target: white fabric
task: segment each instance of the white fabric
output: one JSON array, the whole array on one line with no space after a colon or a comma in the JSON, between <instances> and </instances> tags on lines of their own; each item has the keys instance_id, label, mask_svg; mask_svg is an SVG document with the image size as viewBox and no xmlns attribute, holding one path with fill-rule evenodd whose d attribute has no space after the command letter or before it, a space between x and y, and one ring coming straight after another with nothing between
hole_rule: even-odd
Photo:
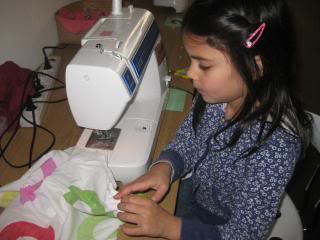
<instances>
[{"instance_id":1,"label":"white fabric","mask_svg":"<svg viewBox=\"0 0 320 240\"><path fill-rule=\"evenodd\" d=\"M117 207L118 201L113 198L116 193L116 184L111 172L107 165L104 155L75 148L71 148L64 151L52 151L43 157L25 174L18 180L0 188L0 204L1 202L1 196L11 192L18 192L17 196L6 208L0 216L0 239L7 237L8 231L10 236L9 240L15 236L26 237L18 239L29 239L30 236L39 236L40 232L44 232L42 238L38 237L38 239L80 240L91 239L116 239L116 232L121 223L116 217ZM35 233L37 228L42 229ZM25 227L29 225L34 227ZM18 226L18 230L14 228Z\"/></svg>"}]
</instances>

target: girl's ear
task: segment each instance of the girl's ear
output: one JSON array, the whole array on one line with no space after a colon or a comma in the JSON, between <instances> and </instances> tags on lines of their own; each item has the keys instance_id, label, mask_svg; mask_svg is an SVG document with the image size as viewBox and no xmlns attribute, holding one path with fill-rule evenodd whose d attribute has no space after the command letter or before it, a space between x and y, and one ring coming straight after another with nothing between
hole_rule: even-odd
<instances>
[{"instance_id":1,"label":"girl's ear","mask_svg":"<svg viewBox=\"0 0 320 240\"><path fill-rule=\"evenodd\" d=\"M259 55L256 55L255 57L255 61L258 67L259 75L262 76L263 76L263 66L261 58Z\"/></svg>"}]
</instances>

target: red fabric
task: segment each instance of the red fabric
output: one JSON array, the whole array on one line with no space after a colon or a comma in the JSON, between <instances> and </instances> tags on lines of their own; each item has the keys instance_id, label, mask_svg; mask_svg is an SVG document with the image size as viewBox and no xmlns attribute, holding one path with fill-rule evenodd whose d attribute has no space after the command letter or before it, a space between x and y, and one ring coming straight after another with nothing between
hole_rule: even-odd
<instances>
[{"instance_id":1,"label":"red fabric","mask_svg":"<svg viewBox=\"0 0 320 240\"><path fill-rule=\"evenodd\" d=\"M82 33L86 31L92 27L97 21L101 17L109 15L109 13L106 13L102 11L96 10L91 10L90 12L86 12L83 10L79 10L71 11L64 7L59 10L59 11L57 15L57 21L62 25L65 30L71 33L77 34Z\"/></svg>"},{"instance_id":2,"label":"red fabric","mask_svg":"<svg viewBox=\"0 0 320 240\"><path fill-rule=\"evenodd\" d=\"M55 234L54 230L50 225L48 228L44 228L32 223L24 221L18 221L20 222L15 222L8 225L0 232L0 239L7 240L17 240L18 238L25 237L30 237L34 238L38 240L54 240L55 238Z\"/></svg>"},{"instance_id":3,"label":"red fabric","mask_svg":"<svg viewBox=\"0 0 320 240\"><path fill-rule=\"evenodd\" d=\"M18 114L20 110L21 106L21 100L26 82L31 75L32 71L31 70L19 67L18 65L10 61L8 61L1 65L0 66L0 115L5 116L7 120L7 124L10 124ZM28 85L26 88L25 96L23 102L24 104L28 96L32 96L35 93L32 82L30 79Z\"/></svg>"}]
</instances>

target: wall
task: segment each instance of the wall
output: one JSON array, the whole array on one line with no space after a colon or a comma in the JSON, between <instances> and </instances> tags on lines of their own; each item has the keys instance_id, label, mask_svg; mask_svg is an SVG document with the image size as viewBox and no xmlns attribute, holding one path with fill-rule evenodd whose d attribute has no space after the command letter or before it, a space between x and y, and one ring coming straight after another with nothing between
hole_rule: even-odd
<instances>
[{"instance_id":1,"label":"wall","mask_svg":"<svg viewBox=\"0 0 320 240\"><path fill-rule=\"evenodd\" d=\"M0 31L0 64L9 60L13 61L22 67L33 69L37 68L43 60L42 49L43 46L54 46L58 44L58 39L54 14L60 7L75 1L75 0L4 0L0 0Z\"/></svg>"}]
</instances>

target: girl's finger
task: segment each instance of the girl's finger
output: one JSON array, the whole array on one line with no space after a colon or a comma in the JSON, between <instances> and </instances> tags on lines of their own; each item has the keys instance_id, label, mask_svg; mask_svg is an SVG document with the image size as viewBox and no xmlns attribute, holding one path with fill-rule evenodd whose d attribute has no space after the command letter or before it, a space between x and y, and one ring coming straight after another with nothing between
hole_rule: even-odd
<instances>
[{"instance_id":1,"label":"girl's finger","mask_svg":"<svg viewBox=\"0 0 320 240\"><path fill-rule=\"evenodd\" d=\"M118 204L118 208L121 212L122 211L130 213L139 214L144 214L145 212L146 211L144 206L142 205L137 204L129 202L121 202Z\"/></svg>"},{"instance_id":2,"label":"girl's finger","mask_svg":"<svg viewBox=\"0 0 320 240\"><path fill-rule=\"evenodd\" d=\"M124 196L121 200L121 203L130 203L142 206L145 206L151 203L151 200L141 196L135 195L130 194L132 195L128 195Z\"/></svg>"},{"instance_id":3,"label":"girl's finger","mask_svg":"<svg viewBox=\"0 0 320 240\"><path fill-rule=\"evenodd\" d=\"M124 225L122 226L121 227L122 231L127 235L131 236L135 236L144 235L144 232L142 228L138 226L134 226L134 227L132 226Z\"/></svg>"},{"instance_id":4,"label":"girl's finger","mask_svg":"<svg viewBox=\"0 0 320 240\"><path fill-rule=\"evenodd\" d=\"M165 187L159 187L155 192L151 198L151 200L155 201L153 202L158 202L162 200L162 199L166 193L167 192L167 188Z\"/></svg>"},{"instance_id":5,"label":"girl's finger","mask_svg":"<svg viewBox=\"0 0 320 240\"><path fill-rule=\"evenodd\" d=\"M149 186L143 182L133 182L131 183L126 185L120 188L119 192L113 197L116 199L120 199L127 195L131 194L132 193L137 192L144 191L149 189Z\"/></svg>"},{"instance_id":6,"label":"girl's finger","mask_svg":"<svg viewBox=\"0 0 320 240\"><path fill-rule=\"evenodd\" d=\"M125 212L119 212L117 215L117 216L121 221L134 224L139 225L139 222L140 216L136 214Z\"/></svg>"}]
</instances>

